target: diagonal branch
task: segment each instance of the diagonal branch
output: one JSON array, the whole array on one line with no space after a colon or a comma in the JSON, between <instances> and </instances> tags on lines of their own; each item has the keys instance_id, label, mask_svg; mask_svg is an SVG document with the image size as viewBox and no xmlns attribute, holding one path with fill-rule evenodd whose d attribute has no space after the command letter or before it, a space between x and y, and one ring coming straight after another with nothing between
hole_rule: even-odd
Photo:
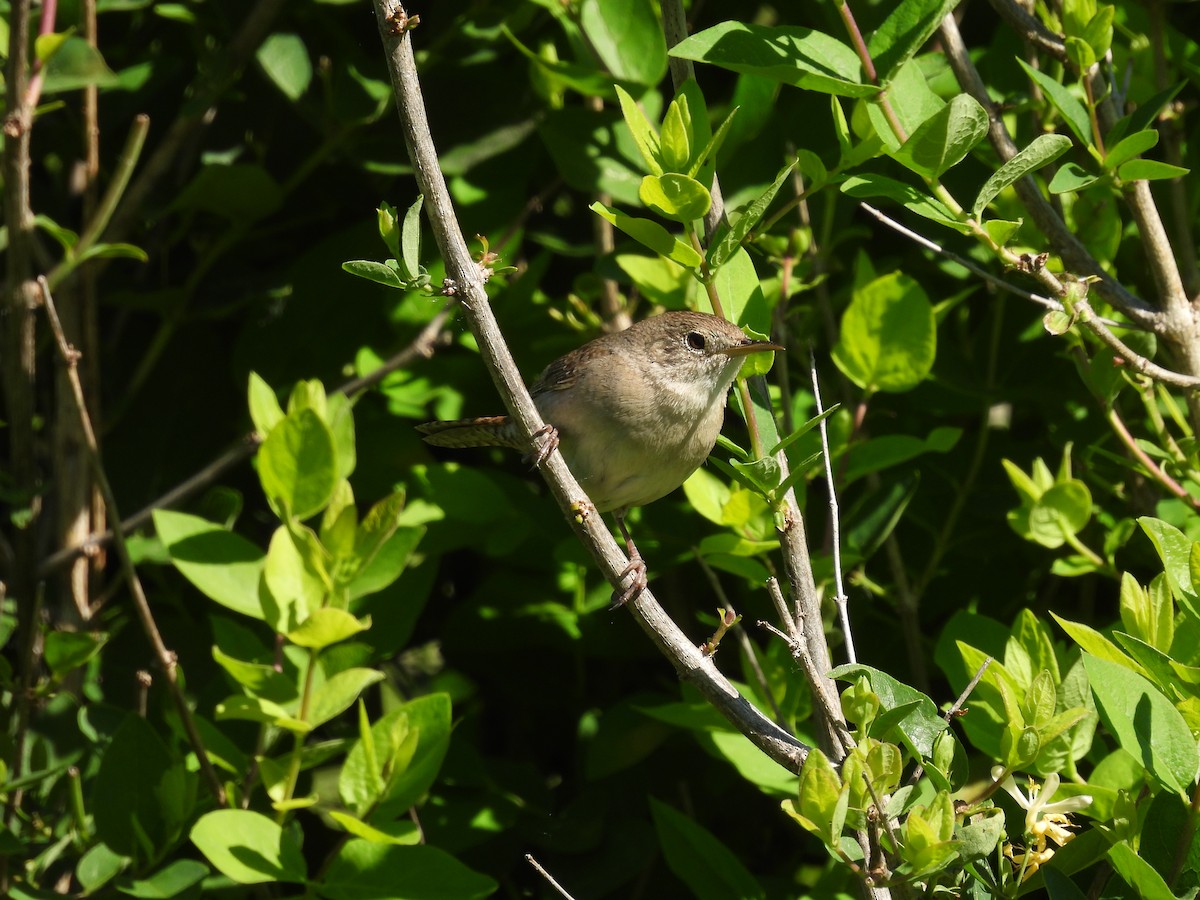
<instances>
[{"instance_id":1,"label":"diagonal branch","mask_svg":"<svg viewBox=\"0 0 1200 900\"><path fill-rule=\"evenodd\" d=\"M1156 308L1131 292L1104 271L1099 264L1048 203L1031 177L1025 176L1012 185L1030 216L1072 273L1079 277L1094 275L1101 278L1095 289L1113 306L1123 311L1135 321L1155 331L1162 317ZM940 31L948 61L962 89L978 101L989 114L989 138L1002 162L1014 157L1018 150L978 71L971 60L952 14L943 19Z\"/></svg>"},{"instance_id":2,"label":"diagonal branch","mask_svg":"<svg viewBox=\"0 0 1200 900\"><path fill-rule=\"evenodd\" d=\"M373 0L408 153L449 278L455 283L468 324L479 345L480 355L509 411L527 441L544 425L516 366L491 309L478 266L470 256L442 174L426 116L404 9L393 0ZM785 732L742 696L665 613L648 589L628 604L635 619L673 664L681 677L691 682L730 722L773 759L792 771L799 771L809 748ZM540 467L557 501L611 585L622 589L627 560L558 453L553 451Z\"/></svg>"},{"instance_id":3,"label":"diagonal branch","mask_svg":"<svg viewBox=\"0 0 1200 900\"><path fill-rule=\"evenodd\" d=\"M123 536L118 528L115 534L116 549L133 597L136 611L159 664L167 680L169 690L202 772L218 805L225 806L226 796L220 779L207 754L193 714L179 682L176 654L167 647L160 633ZM101 460L94 430L90 419L77 369L79 354L67 342L45 278L39 278L46 313L68 376L94 478L112 519L119 520L115 499Z\"/></svg>"}]
</instances>

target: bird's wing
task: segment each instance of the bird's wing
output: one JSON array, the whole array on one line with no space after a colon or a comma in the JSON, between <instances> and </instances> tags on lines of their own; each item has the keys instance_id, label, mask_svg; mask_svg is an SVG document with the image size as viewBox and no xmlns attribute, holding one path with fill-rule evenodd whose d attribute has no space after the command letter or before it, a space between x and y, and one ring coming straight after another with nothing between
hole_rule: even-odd
<instances>
[{"instance_id":1,"label":"bird's wing","mask_svg":"<svg viewBox=\"0 0 1200 900\"><path fill-rule=\"evenodd\" d=\"M566 354L550 364L530 387L531 396L535 397L555 391L566 390L574 386L580 377L582 359L579 349ZM608 353L612 352L593 346L582 348L587 349L592 357L599 353Z\"/></svg>"}]
</instances>

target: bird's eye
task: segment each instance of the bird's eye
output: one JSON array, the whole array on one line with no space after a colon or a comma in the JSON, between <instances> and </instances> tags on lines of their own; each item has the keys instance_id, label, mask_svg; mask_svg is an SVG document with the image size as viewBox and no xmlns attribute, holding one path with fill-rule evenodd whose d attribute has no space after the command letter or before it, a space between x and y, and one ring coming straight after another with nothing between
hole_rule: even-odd
<instances>
[{"instance_id":1,"label":"bird's eye","mask_svg":"<svg viewBox=\"0 0 1200 900\"><path fill-rule=\"evenodd\" d=\"M706 339L702 333L694 331L688 333L686 336L687 345L694 350L701 351L705 349L706 345Z\"/></svg>"}]
</instances>

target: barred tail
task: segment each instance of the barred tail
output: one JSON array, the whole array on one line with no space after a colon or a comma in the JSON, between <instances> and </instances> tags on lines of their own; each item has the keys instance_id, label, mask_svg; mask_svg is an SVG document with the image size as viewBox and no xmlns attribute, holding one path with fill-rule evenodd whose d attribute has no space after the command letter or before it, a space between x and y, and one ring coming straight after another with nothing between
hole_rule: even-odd
<instances>
[{"instance_id":1,"label":"barred tail","mask_svg":"<svg viewBox=\"0 0 1200 900\"><path fill-rule=\"evenodd\" d=\"M438 446L456 448L491 446L506 447L521 450L526 449L525 443L521 442L516 425L506 416L492 416L446 421L431 422L416 426L426 442Z\"/></svg>"}]
</instances>

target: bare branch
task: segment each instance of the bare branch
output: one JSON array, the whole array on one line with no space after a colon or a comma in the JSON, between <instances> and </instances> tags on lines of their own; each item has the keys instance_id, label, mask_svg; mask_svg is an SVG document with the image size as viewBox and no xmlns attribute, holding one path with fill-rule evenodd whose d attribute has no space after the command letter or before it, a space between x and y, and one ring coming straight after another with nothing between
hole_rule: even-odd
<instances>
[{"instance_id":1,"label":"bare branch","mask_svg":"<svg viewBox=\"0 0 1200 900\"><path fill-rule=\"evenodd\" d=\"M525 856L526 861L544 878L559 895L567 900L574 900L571 894L568 893L531 854L527 853Z\"/></svg>"},{"instance_id":2,"label":"bare branch","mask_svg":"<svg viewBox=\"0 0 1200 900\"><path fill-rule=\"evenodd\" d=\"M209 787L218 805L224 806L226 801L224 788L208 756L190 707L179 683L176 654L165 646L123 536L118 529L115 535L115 544L122 568L129 585L139 619L167 680L169 690L187 735ZM67 342L45 277L39 279L48 320L69 379L96 484L102 493L106 507L114 520L120 520L114 496L101 460L94 430L88 412L77 370L78 354Z\"/></svg>"},{"instance_id":3,"label":"bare branch","mask_svg":"<svg viewBox=\"0 0 1200 900\"><path fill-rule=\"evenodd\" d=\"M848 616L847 599L844 588L841 560L840 517L828 438L827 419L822 418L819 424L819 430L827 485L828 499L830 508L835 592L834 600L837 607L846 644L847 658L850 663L857 663L857 660L852 631ZM814 394L816 415L820 416L824 411L817 370L815 355L810 348L810 376Z\"/></svg>"}]
</instances>

